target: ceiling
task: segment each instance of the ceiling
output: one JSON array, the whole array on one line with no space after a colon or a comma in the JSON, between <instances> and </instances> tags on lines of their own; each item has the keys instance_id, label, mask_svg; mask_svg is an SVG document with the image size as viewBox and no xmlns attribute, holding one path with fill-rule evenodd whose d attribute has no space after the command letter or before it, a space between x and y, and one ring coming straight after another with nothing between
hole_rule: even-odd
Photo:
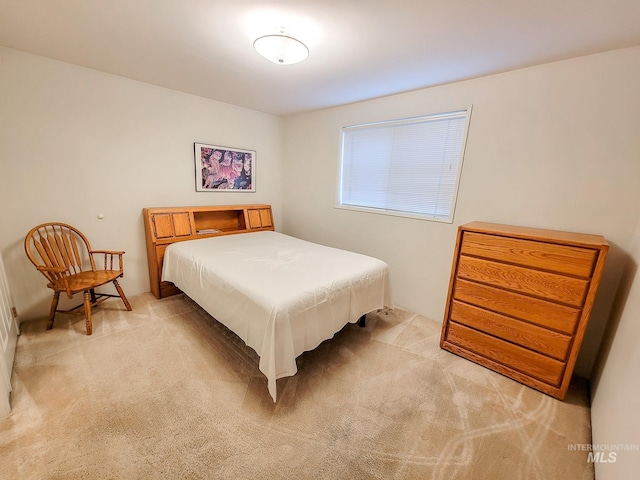
<instances>
[{"instance_id":1,"label":"ceiling","mask_svg":"<svg viewBox=\"0 0 640 480\"><path fill-rule=\"evenodd\" d=\"M0 45L172 89L276 115L285 115L358 101L604 51L640 45L640 0L629 0L257 0L0 0ZM260 57L252 48L253 41L261 35L276 33L281 26L308 46L311 54L306 61L293 65L276 65Z\"/></svg>"}]
</instances>

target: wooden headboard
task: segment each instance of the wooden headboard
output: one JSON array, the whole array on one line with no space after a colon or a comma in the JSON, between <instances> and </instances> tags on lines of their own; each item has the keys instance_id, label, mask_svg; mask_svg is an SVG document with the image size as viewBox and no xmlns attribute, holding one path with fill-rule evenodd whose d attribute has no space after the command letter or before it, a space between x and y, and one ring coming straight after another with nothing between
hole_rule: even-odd
<instances>
[{"instance_id":1,"label":"wooden headboard","mask_svg":"<svg viewBox=\"0 0 640 480\"><path fill-rule=\"evenodd\" d=\"M223 235L235 234L266 230L274 230L271 206L267 205L256 204L249 205L143 208L143 215L145 231L150 283L150 288L155 297L162 298L179 293L179 289L171 283L161 281L162 268L165 249L171 243Z\"/></svg>"}]
</instances>

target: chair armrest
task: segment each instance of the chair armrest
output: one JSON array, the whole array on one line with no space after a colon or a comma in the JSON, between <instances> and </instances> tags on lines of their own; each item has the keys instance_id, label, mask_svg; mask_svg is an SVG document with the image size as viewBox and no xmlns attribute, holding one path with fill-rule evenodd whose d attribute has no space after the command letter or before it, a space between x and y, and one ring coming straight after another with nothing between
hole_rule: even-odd
<instances>
[{"instance_id":1,"label":"chair armrest","mask_svg":"<svg viewBox=\"0 0 640 480\"><path fill-rule=\"evenodd\" d=\"M89 252L92 256L93 255L103 256L103 270L118 270L123 275L123 259L124 251L98 250L93 250ZM118 268L114 269L114 258L117 257L117 267Z\"/></svg>"}]
</instances>

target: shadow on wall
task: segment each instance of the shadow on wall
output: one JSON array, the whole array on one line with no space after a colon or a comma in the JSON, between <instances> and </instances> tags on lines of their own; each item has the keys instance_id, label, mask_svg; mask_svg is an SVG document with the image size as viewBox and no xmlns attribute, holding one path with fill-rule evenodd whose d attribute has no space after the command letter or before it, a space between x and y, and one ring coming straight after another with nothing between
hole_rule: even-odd
<instances>
[{"instance_id":1,"label":"shadow on wall","mask_svg":"<svg viewBox=\"0 0 640 480\"><path fill-rule=\"evenodd\" d=\"M609 247L602 275L589 319L576 363L574 374L588 379L592 378L592 374L602 339L611 315L611 310L619 288L622 270L629 261L629 254L607 239Z\"/></svg>"},{"instance_id":2,"label":"shadow on wall","mask_svg":"<svg viewBox=\"0 0 640 480\"><path fill-rule=\"evenodd\" d=\"M624 256L624 262L619 262L621 275L617 290L613 300L608 322L602 338L601 346L597 355L591 378L591 397L595 398L603 369L611 351L612 345L618 330L621 319L626 306L631 288L637 272L638 266L630 255L622 251Z\"/></svg>"}]
</instances>

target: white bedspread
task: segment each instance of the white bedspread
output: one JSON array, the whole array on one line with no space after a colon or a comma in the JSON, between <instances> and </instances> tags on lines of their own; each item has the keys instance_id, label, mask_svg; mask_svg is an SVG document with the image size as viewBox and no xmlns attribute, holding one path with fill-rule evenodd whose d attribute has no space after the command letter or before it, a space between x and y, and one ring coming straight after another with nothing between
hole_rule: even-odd
<instances>
[{"instance_id":1,"label":"white bedspread","mask_svg":"<svg viewBox=\"0 0 640 480\"><path fill-rule=\"evenodd\" d=\"M162 279L173 283L214 317L233 331L258 353L260 358L259 369L267 376L270 395L276 400L276 379L294 375L297 371L295 358L305 351L314 349L324 340L331 338L349 322L354 323L364 314L379 309L392 306L388 267L383 261L367 256L312 243L272 231L229 235L175 243L169 246L165 252Z\"/></svg>"}]
</instances>

